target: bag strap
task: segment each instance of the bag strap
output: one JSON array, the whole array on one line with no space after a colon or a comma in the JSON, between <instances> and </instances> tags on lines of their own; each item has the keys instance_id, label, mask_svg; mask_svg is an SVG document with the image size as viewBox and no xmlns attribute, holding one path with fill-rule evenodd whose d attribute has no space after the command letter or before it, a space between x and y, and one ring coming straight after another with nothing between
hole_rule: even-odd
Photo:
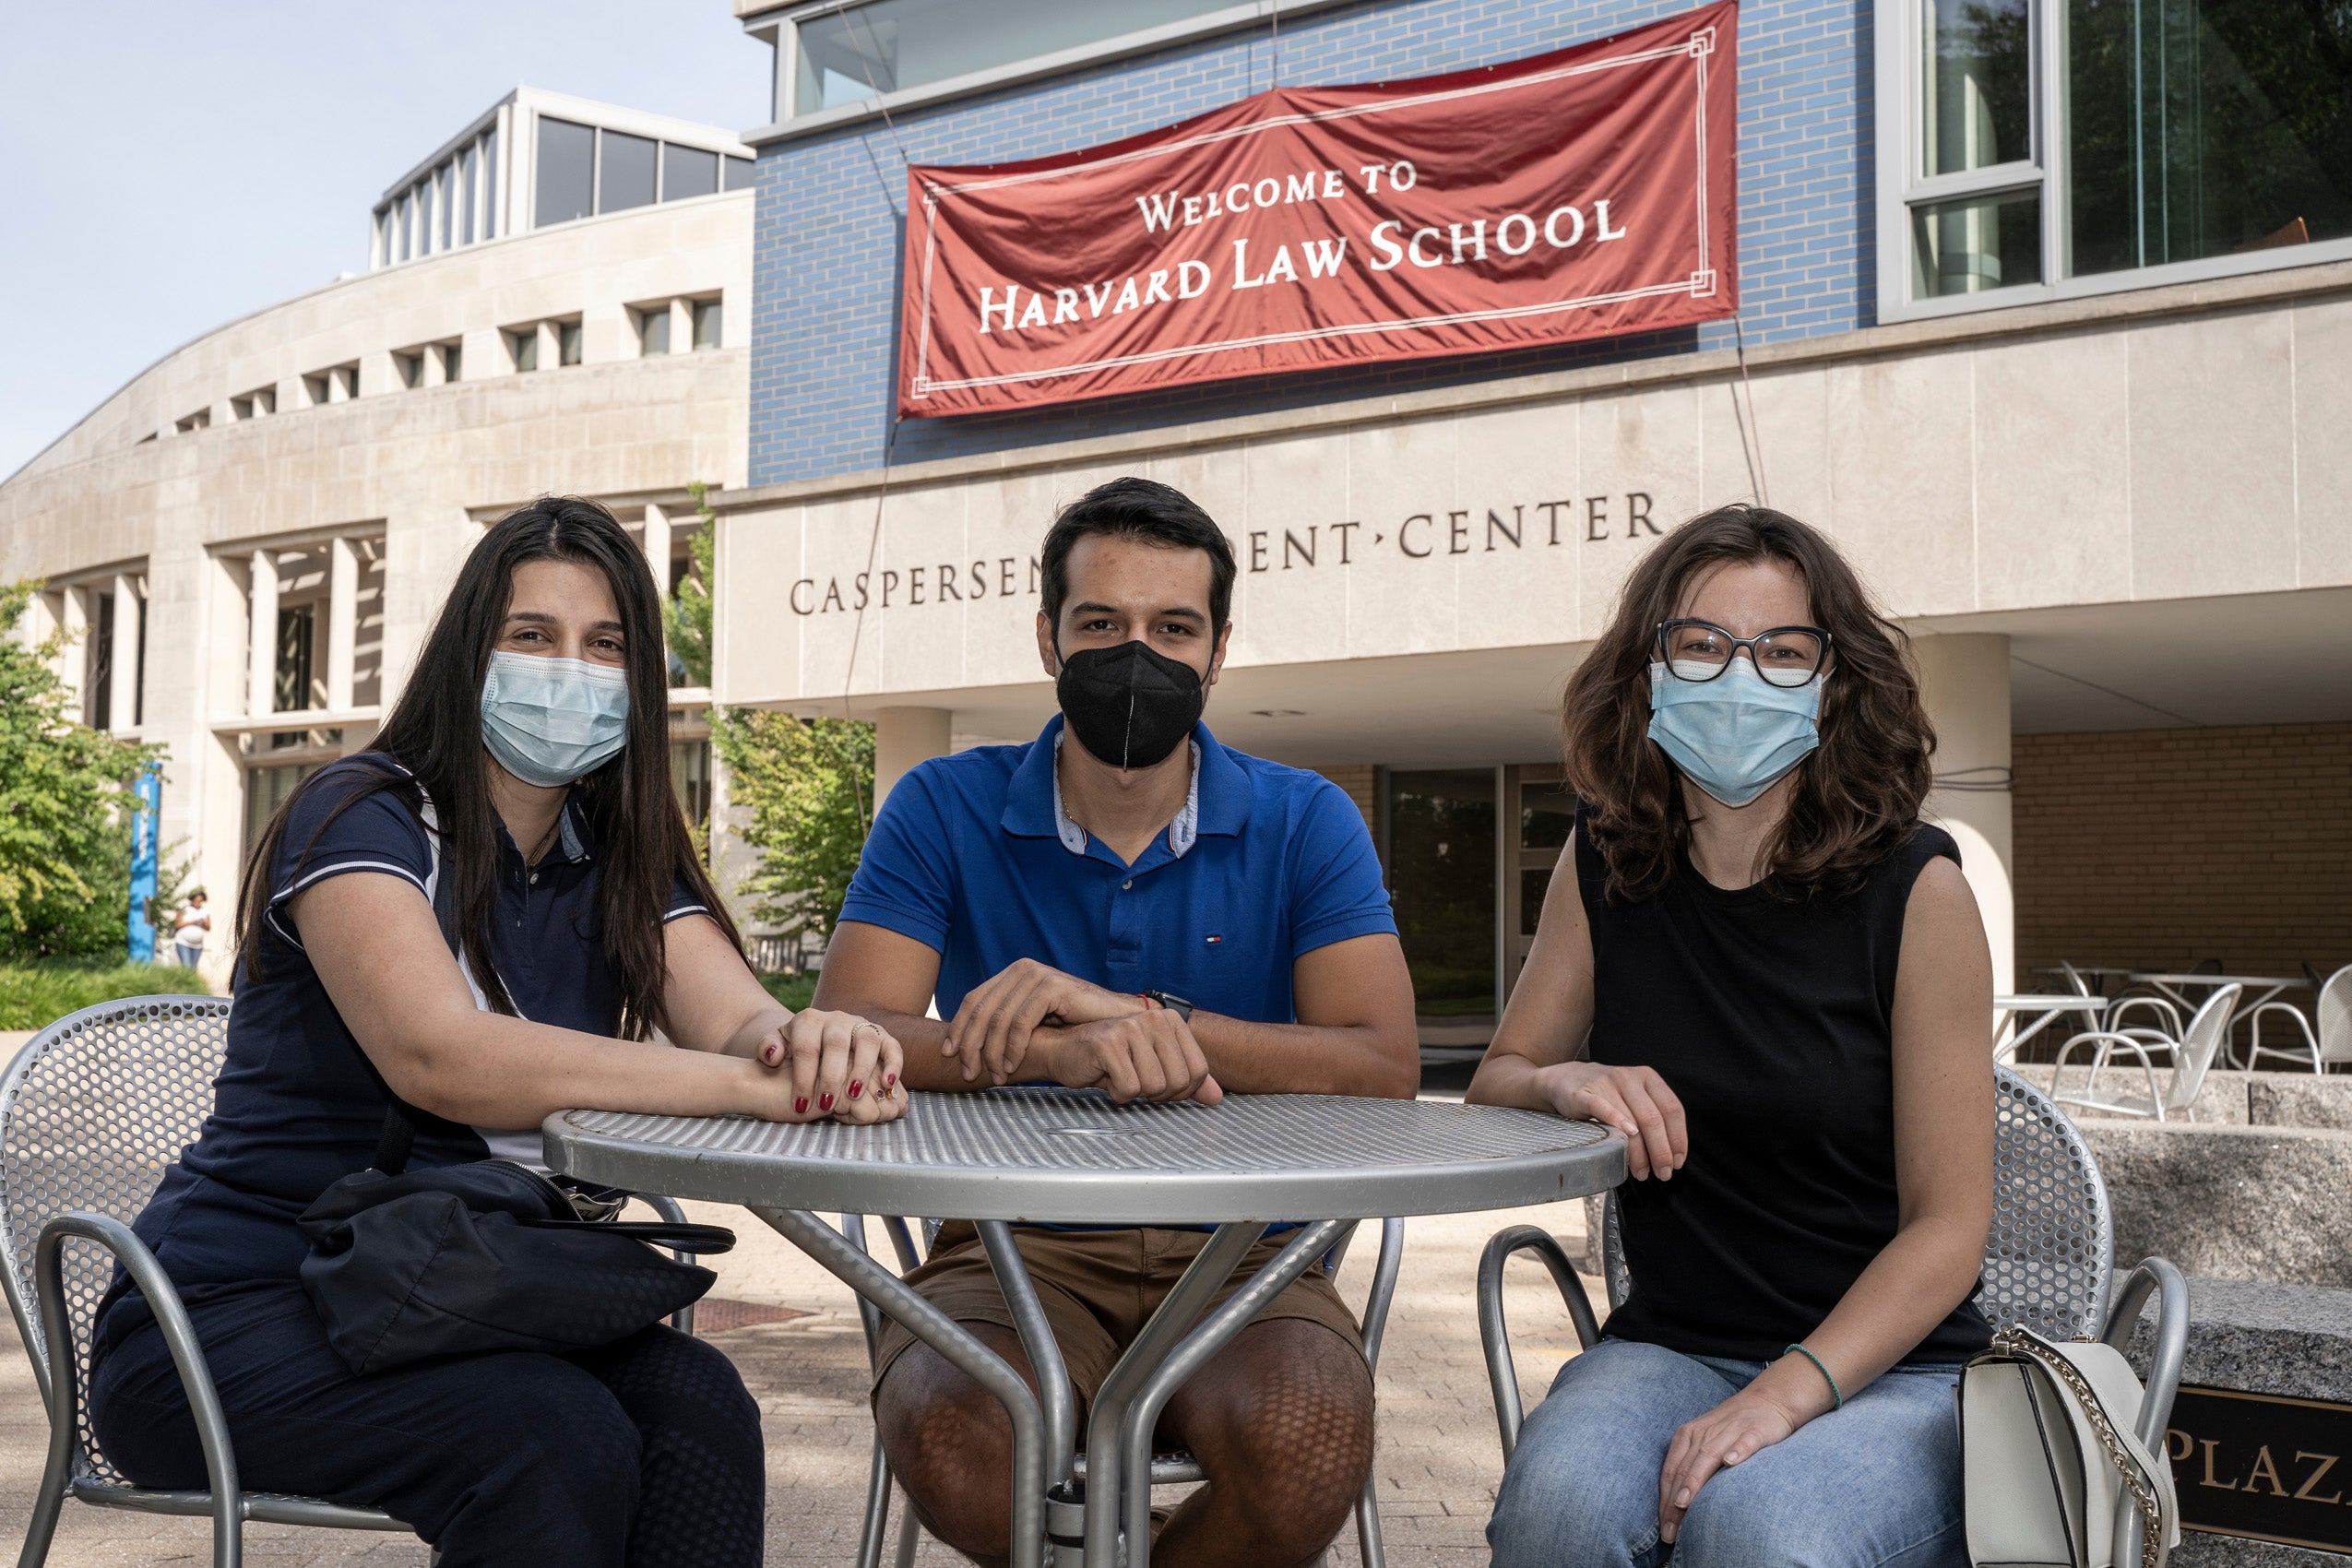
<instances>
[{"instance_id":1,"label":"bag strap","mask_svg":"<svg viewBox=\"0 0 2352 1568\"><path fill-rule=\"evenodd\" d=\"M2135 1436L2116 1426L2095 1389L2075 1364L2058 1348L2021 1326L2011 1326L1994 1335L1992 1349L2031 1361L2051 1376L2075 1400L2143 1522L2141 1568L2160 1568L2165 1557L2166 1523L2162 1495L2149 1473L2147 1456Z\"/></svg>"}]
</instances>

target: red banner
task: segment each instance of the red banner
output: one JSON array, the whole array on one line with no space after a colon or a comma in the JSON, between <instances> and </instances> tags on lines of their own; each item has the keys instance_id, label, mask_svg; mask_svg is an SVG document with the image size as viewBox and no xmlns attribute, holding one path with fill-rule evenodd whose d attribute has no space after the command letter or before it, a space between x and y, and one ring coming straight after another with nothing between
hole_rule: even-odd
<instances>
[{"instance_id":1,"label":"red banner","mask_svg":"<svg viewBox=\"0 0 2352 1568\"><path fill-rule=\"evenodd\" d=\"M1274 89L1164 129L1078 153L988 167L910 169L899 409L915 417L1033 406L1268 373L1535 346L1689 324L1735 313L1735 5L1728 0L1611 38L1503 65L1388 84Z\"/></svg>"}]
</instances>

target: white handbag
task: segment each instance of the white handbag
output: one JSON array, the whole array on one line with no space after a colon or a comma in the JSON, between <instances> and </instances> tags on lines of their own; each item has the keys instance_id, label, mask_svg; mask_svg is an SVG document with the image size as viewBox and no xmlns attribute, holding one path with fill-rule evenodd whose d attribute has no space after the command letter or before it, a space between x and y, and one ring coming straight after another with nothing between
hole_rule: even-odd
<instances>
[{"instance_id":1,"label":"white handbag","mask_svg":"<svg viewBox=\"0 0 2352 1568\"><path fill-rule=\"evenodd\" d=\"M1968 1556L1975 1568L2131 1568L2119 1561L2134 1512L2143 1520L2138 1568L2160 1568L2179 1537L2178 1509L2169 1465L2149 1453L2135 1432L2144 1392L2121 1353L2101 1341L2051 1342L2020 1326L1997 1333L1990 1350L1966 1364L1958 1390Z\"/></svg>"}]
</instances>

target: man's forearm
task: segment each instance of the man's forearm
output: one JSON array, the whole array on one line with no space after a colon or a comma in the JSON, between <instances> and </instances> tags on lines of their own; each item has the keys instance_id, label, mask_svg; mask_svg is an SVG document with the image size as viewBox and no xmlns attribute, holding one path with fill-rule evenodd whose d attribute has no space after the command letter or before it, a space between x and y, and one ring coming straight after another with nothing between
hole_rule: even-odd
<instances>
[{"instance_id":1,"label":"man's forearm","mask_svg":"<svg viewBox=\"0 0 2352 1568\"><path fill-rule=\"evenodd\" d=\"M882 1027L900 1042L904 1054L905 1084L909 1089L931 1091L961 1091L988 1086L984 1082L967 1082L956 1059L941 1055L947 1027L944 1021L922 1015L908 1014L867 1004L836 1003L827 998L827 1004L856 1014Z\"/></svg>"},{"instance_id":2,"label":"man's forearm","mask_svg":"<svg viewBox=\"0 0 2352 1568\"><path fill-rule=\"evenodd\" d=\"M1388 1038L1372 1026L1321 1026L1252 1022L1195 1009L1190 1025L1218 1082L1229 1091L1245 1093L1305 1093L1411 1099L1420 1086L1418 1040Z\"/></svg>"}]
</instances>

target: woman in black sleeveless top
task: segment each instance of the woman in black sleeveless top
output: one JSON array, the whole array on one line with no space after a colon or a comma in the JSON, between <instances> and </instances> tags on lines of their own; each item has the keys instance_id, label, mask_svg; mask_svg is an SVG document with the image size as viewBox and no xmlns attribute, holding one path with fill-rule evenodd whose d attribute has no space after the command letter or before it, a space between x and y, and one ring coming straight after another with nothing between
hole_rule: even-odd
<instances>
[{"instance_id":1,"label":"woman in black sleeveless top","mask_svg":"<svg viewBox=\"0 0 2352 1568\"><path fill-rule=\"evenodd\" d=\"M1468 1098L1601 1121L1626 1134L1632 1181L1618 1194L1631 1296L1609 1319L1601 1345L1572 1360L1526 1425L1488 1529L1497 1568L1559 1564L1938 1565L1966 1562L1953 1391L1959 1364L1989 1340L1974 1304L1991 1208L1990 956L1952 837L1918 821L1933 742L1899 631L1874 611L1851 569L1824 538L1785 514L1733 505L1694 519L1657 546L1630 579L1614 621L1573 680L1564 707L1569 774L1582 802L1530 958Z\"/></svg>"}]
</instances>

